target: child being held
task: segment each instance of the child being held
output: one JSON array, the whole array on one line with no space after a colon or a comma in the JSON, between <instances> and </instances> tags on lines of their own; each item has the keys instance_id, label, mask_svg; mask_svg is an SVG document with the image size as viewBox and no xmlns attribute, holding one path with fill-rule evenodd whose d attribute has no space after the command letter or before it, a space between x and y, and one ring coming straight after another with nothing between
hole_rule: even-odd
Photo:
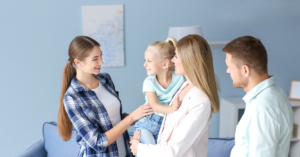
<instances>
[{"instance_id":1,"label":"child being held","mask_svg":"<svg viewBox=\"0 0 300 157\"><path fill-rule=\"evenodd\" d=\"M135 131L140 130L141 134L140 142L146 144L156 144L163 118L166 113L172 113L179 109L180 105L180 101L174 101L170 107L169 104L173 97L185 81L185 76L175 74L174 70L174 66L171 60L175 55L175 49L177 41L173 38L169 37L166 41L158 41L150 44L145 52L145 60L144 67L146 68L148 77L144 81L143 87L143 91L145 95L146 103L150 103L150 105L154 111L154 114L144 117L138 120L135 125Z\"/></svg>"}]
</instances>

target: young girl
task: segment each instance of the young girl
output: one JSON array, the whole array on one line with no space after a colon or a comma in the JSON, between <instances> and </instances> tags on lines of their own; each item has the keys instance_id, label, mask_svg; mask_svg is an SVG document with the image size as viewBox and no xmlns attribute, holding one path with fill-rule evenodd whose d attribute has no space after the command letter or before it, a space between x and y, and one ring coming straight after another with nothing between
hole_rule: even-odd
<instances>
[{"instance_id":1,"label":"young girl","mask_svg":"<svg viewBox=\"0 0 300 157\"><path fill-rule=\"evenodd\" d=\"M133 154L142 157L208 157L209 129L211 123L212 113L215 113L219 111L219 106L218 85L214 71L212 53L209 45L205 39L198 35L188 35L177 42L176 47L176 54L172 60L175 67L175 73L179 75L184 75L187 81L183 83L181 87L175 95L172 101L175 101L178 96L181 101L180 109L173 113L166 114L163 121L158 139L158 144L154 145L150 144L143 144L139 142L140 132L136 131L131 141L131 146L130 147ZM219 156L225 156L220 154Z\"/></svg>"},{"instance_id":2,"label":"young girl","mask_svg":"<svg viewBox=\"0 0 300 157\"><path fill-rule=\"evenodd\" d=\"M148 46L147 50L145 52L145 60L144 67L146 68L148 77L144 80L143 91L145 95L146 102L149 103L154 111L155 114L144 117L137 121L135 127L135 131L141 131L141 136L140 141L145 144L156 144L160 128L165 113L172 113L178 109L180 105L180 101L174 101L171 107L169 104L177 91L185 80L184 76L175 74L174 71L174 66L171 60L175 54L175 48L177 41L173 38L169 37L166 41L159 41L155 42Z\"/></svg>"}]
</instances>

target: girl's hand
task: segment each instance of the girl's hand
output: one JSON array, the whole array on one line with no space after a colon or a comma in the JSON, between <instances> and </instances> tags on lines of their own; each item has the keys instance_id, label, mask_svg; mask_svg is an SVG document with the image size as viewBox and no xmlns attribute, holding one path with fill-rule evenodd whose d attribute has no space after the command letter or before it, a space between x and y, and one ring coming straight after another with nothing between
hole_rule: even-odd
<instances>
[{"instance_id":1,"label":"girl's hand","mask_svg":"<svg viewBox=\"0 0 300 157\"><path fill-rule=\"evenodd\" d=\"M153 111L149 103L145 103L147 104L142 105L139 107L129 115L132 119L134 121L136 121L145 116L153 114Z\"/></svg>"},{"instance_id":2,"label":"girl's hand","mask_svg":"<svg viewBox=\"0 0 300 157\"><path fill-rule=\"evenodd\" d=\"M175 113L176 109L177 111L181 105L181 101L179 99L179 95L172 103L172 109Z\"/></svg>"}]
</instances>

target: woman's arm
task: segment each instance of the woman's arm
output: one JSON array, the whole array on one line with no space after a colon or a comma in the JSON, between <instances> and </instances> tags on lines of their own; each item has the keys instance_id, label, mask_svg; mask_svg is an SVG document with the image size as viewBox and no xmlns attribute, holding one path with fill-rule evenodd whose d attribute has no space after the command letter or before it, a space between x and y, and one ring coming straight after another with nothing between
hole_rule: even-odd
<instances>
[{"instance_id":1,"label":"woman's arm","mask_svg":"<svg viewBox=\"0 0 300 157\"><path fill-rule=\"evenodd\" d=\"M124 111L123 116L124 118L122 120L126 118L129 114L125 112ZM131 126L135 125L136 121L134 121L131 125Z\"/></svg>"},{"instance_id":2,"label":"woman's arm","mask_svg":"<svg viewBox=\"0 0 300 157\"><path fill-rule=\"evenodd\" d=\"M133 151L135 146L137 150L137 156L150 157L156 156L159 157L167 156L178 157L182 157L191 147L197 139L202 138L204 130L207 129L207 124L211 115L211 105L207 103L205 104L199 104L195 102L197 105L193 104L188 104L193 106L188 112L185 118L184 118L173 132L171 137L168 142L163 141L157 145L143 144L137 142L133 142L131 147ZM167 127L173 127L172 125Z\"/></svg>"},{"instance_id":3,"label":"woman's arm","mask_svg":"<svg viewBox=\"0 0 300 157\"><path fill-rule=\"evenodd\" d=\"M153 114L151 107L149 104L144 104L138 108L129 115L127 116L119 123L114 127L105 133L107 137L108 141L108 145L109 145L118 139L129 127L133 123L139 119L143 117L148 115Z\"/></svg>"},{"instance_id":4,"label":"woman's arm","mask_svg":"<svg viewBox=\"0 0 300 157\"><path fill-rule=\"evenodd\" d=\"M169 106L160 104L157 98L157 95L153 92L146 92L146 95L151 106L154 111L160 113L172 113L178 109L180 105L180 103L179 99L177 102L177 99L173 101L172 106ZM178 102L178 106L177 104ZM176 107L175 105L176 103Z\"/></svg>"},{"instance_id":5,"label":"woman's arm","mask_svg":"<svg viewBox=\"0 0 300 157\"><path fill-rule=\"evenodd\" d=\"M123 134L128 127L135 121L143 117L144 116L149 115L153 113L151 108L149 104L146 104L141 106L130 114L130 115L125 118L118 124L107 132L103 132L88 119L82 109L71 96L66 96L64 100L65 108L68 115L74 127L77 131L79 135L83 138L87 145L95 150L95 151L100 152L104 152L108 146L112 143Z\"/></svg>"}]
</instances>

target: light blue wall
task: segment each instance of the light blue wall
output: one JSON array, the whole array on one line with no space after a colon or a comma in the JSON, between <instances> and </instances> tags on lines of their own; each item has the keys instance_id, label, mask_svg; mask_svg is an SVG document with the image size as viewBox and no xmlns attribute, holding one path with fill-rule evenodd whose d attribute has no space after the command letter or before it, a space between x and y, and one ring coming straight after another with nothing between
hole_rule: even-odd
<instances>
[{"instance_id":1,"label":"light blue wall","mask_svg":"<svg viewBox=\"0 0 300 157\"><path fill-rule=\"evenodd\" d=\"M158 0L145 1L137 0L84 0L45 1L35 0L0 0L0 45L1 57L0 66L1 70L0 85L0 98L1 102L0 121L1 156L15 156L35 142L42 138L42 124L47 121L56 121L62 73L63 68L67 61L67 55L68 45L75 36L82 34L81 5L124 4L125 12L124 22L125 26L125 51L126 67L104 68L103 70L111 75L120 94L126 112L131 112L145 101L142 92L142 83L147 74L143 68L144 52L148 44L158 40L166 40L169 26L189 26L202 25L205 37L208 41L231 40L239 36L250 35L260 38L268 51L269 59L269 72L276 76L277 84L288 92L291 79L300 79L300 2L296 0L276 0L272 1L264 0L247 1L243 0L186 0L182 1ZM221 88L220 97L242 97L245 93L240 89L235 89L229 76L226 72L225 57L220 48L212 48L213 52L215 71L220 80ZM210 137L218 137L219 114L214 114L210 129Z\"/></svg>"}]
</instances>

